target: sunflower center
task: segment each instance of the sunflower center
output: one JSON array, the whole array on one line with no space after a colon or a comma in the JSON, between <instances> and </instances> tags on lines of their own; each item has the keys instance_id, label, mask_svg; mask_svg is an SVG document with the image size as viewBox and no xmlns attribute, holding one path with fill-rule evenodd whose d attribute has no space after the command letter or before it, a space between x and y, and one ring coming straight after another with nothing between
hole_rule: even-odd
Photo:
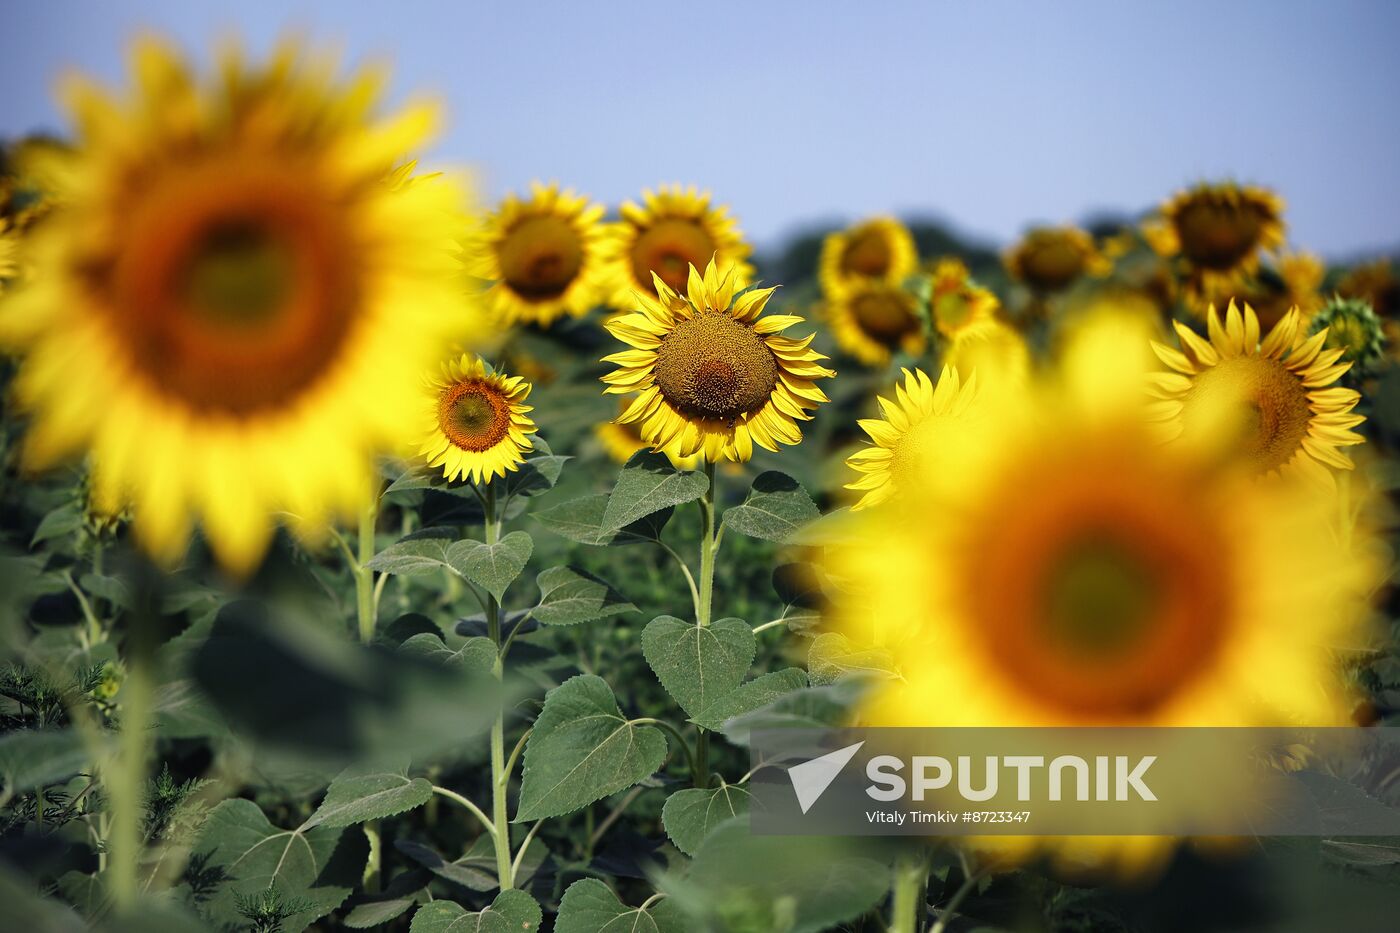
<instances>
[{"instance_id":1,"label":"sunflower center","mask_svg":"<svg viewBox=\"0 0 1400 933\"><path fill-rule=\"evenodd\" d=\"M1256 208L1247 204L1234 205L1197 199L1186 205L1176 216L1175 223L1183 252L1194 264L1209 269L1221 271L1233 269L1254 250L1262 235L1263 219Z\"/></svg>"},{"instance_id":2,"label":"sunflower center","mask_svg":"<svg viewBox=\"0 0 1400 933\"><path fill-rule=\"evenodd\" d=\"M562 218L552 216L526 217L513 226L497 248L504 280L512 291L529 301L545 301L560 298L582 269L584 251L582 240L570 223Z\"/></svg>"},{"instance_id":3,"label":"sunflower center","mask_svg":"<svg viewBox=\"0 0 1400 933\"><path fill-rule=\"evenodd\" d=\"M684 414L729 421L759 409L768 401L777 383L778 373L776 358L760 336L728 315L716 312L703 312L678 324L664 339L657 352L656 382L667 401Z\"/></svg>"},{"instance_id":4,"label":"sunflower center","mask_svg":"<svg viewBox=\"0 0 1400 933\"><path fill-rule=\"evenodd\" d=\"M845 272L875 278L883 278L887 273L893 260L889 240L876 230L865 230L856 234L846 245L841 257L841 267Z\"/></svg>"},{"instance_id":5,"label":"sunflower center","mask_svg":"<svg viewBox=\"0 0 1400 933\"><path fill-rule=\"evenodd\" d=\"M1084 272L1084 257L1081 251L1065 237L1056 236L1043 239L1025 254L1022 261L1022 272L1027 282L1034 288L1045 291L1057 291L1068 285Z\"/></svg>"},{"instance_id":6,"label":"sunflower center","mask_svg":"<svg viewBox=\"0 0 1400 933\"><path fill-rule=\"evenodd\" d=\"M241 417L283 409L320 380L340 356L359 313L359 277L366 271L357 245L347 238L346 208L318 195L297 166L233 157L187 168L134 202L117 248L109 255L92 255L76 270L109 317L113 336L124 348L131 363L166 397L195 411Z\"/></svg>"},{"instance_id":7,"label":"sunflower center","mask_svg":"<svg viewBox=\"0 0 1400 933\"><path fill-rule=\"evenodd\" d=\"M1049 638L1069 652L1089 656L1110 656L1130 649L1148 628L1157 609L1161 593L1151 569L1140 557L1113 540L1091 538L1066 549L1058 564L1048 575L1043 594Z\"/></svg>"},{"instance_id":8,"label":"sunflower center","mask_svg":"<svg viewBox=\"0 0 1400 933\"><path fill-rule=\"evenodd\" d=\"M1218 508L1200 500L1190 479L1143 460L1140 450L1124 455L1090 449L1049 454L1002 479L1013 483L1007 489L1037 488L1036 497L1007 496L977 522L981 530L960 548L971 565L965 596L974 638L1007 681L1042 706L1105 719L1143 715L1170 701L1210 666L1231 618L1230 585L1231 550L1219 524Z\"/></svg>"},{"instance_id":9,"label":"sunflower center","mask_svg":"<svg viewBox=\"0 0 1400 933\"><path fill-rule=\"evenodd\" d=\"M1236 432L1235 448L1253 461L1260 472L1268 472L1283 466L1296 454L1309 431L1312 414L1307 392L1300 379L1279 361L1262 357L1241 357L1222 361L1198 374L1187 397L1183 417L1188 431L1194 422L1207 417L1217 418L1222 406L1240 405L1240 415L1232 426Z\"/></svg>"},{"instance_id":10,"label":"sunflower center","mask_svg":"<svg viewBox=\"0 0 1400 933\"><path fill-rule=\"evenodd\" d=\"M649 287L652 283L651 275L654 271L670 288L680 291L686 287L690 265L702 270L715 253L716 245L709 233L695 220L679 218L666 218L658 221L639 234L632 250L632 263L635 280Z\"/></svg>"},{"instance_id":11,"label":"sunflower center","mask_svg":"<svg viewBox=\"0 0 1400 933\"><path fill-rule=\"evenodd\" d=\"M507 435L511 421L509 405L504 395L492 385L480 380L467 380L455 384L444 390L439 398L438 413L439 426L451 443L460 449L472 452L480 452L492 448Z\"/></svg>"},{"instance_id":12,"label":"sunflower center","mask_svg":"<svg viewBox=\"0 0 1400 933\"><path fill-rule=\"evenodd\" d=\"M937 467L937 461L947 435L940 429L946 425L946 418L939 415L931 415L911 426L894 448L890 468L896 489L915 489L919 481Z\"/></svg>"},{"instance_id":13,"label":"sunflower center","mask_svg":"<svg viewBox=\"0 0 1400 933\"><path fill-rule=\"evenodd\" d=\"M851 299L851 310L856 321L862 331L879 342L892 346L917 329L918 321L909 306L909 302L903 294L891 289L873 289L859 293Z\"/></svg>"}]
</instances>

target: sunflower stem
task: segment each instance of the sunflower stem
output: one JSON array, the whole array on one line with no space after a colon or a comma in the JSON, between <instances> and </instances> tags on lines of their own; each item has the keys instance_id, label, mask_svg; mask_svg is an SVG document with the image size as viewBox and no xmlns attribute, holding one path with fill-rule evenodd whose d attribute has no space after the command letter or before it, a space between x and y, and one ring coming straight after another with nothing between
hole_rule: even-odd
<instances>
[{"instance_id":1,"label":"sunflower stem","mask_svg":"<svg viewBox=\"0 0 1400 933\"><path fill-rule=\"evenodd\" d=\"M491 732L490 745L492 783L492 823L497 870L500 889L504 891L513 887L514 868L510 848L509 825L507 813L507 795L509 779L504 746L505 709L502 704L497 709ZM494 595L488 595L486 609L489 636L497 649L492 671L498 682L503 680L504 666L504 650L501 621L501 607ZM495 487L491 481L484 488L484 533L487 545L497 544L500 532Z\"/></svg>"},{"instance_id":2,"label":"sunflower stem","mask_svg":"<svg viewBox=\"0 0 1400 933\"><path fill-rule=\"evenodd\" d=\"M707 488L702 503L702 528L700 576L696 623L699 628L708 627L711 621L713 598L715 559L719 544L716 526L716 471L714 462L706 460L705 465ZM705 790L709 785L709 732L698 725L693 765L693 782L695 787Z\"/></svg>"},{"instance_id":3,"label":"sunflower stem","mask_svg":"<svg viewBox=\"0 0 1400 933\"><path fill-rule=\"evenodd\" d=\"M149 728L154 687L151 668L155 660L148 620L138 618L132 628L128 671L121 689L121 726L119 749L106 770L105 779L111 814L107 844L111 856L108 862L110 890L117 910L123 912L133 909L138 895L138 876L142 850L141 826L143 813L143 791L152 744Z\"/></svg>"},{"instance_id":4,"label":"sunflower stem","mask_svg":"<svg viewBox=\"0 0 1400 933\"><path fill-rule=\"evenodd\" d=\"M894 880L889 933L920 933L924 910L920 910L924 897L923 893L927 875L927 865L922 852L901 856L896 862L894 869Z\"/></svg>"},{"instance_id":5,"label":"sunflower stem","mask_svg":"<svg viewBox=\"0 0 1400 933\"><path fill-rule=\"evenodd\" d=\"M356 585L358 630L361 643L368 644L373 638L376 626L374 588L374 571L367 566L375 555L375 532L379 511L379 493L377 489L360 515L358 531L358 549L353 568Z\"/></svg>"}]
</instances>

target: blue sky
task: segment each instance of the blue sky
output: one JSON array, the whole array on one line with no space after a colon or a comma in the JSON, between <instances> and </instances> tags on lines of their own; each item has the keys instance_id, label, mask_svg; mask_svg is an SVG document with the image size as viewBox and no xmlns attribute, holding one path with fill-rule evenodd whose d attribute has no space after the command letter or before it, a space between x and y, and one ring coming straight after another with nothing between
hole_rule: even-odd
<instances>
[{"instance_id":1,"label":"blue sky","mask_svg":"<svg viewBox=\"0 0 1400 933\"><path fill-rule=\"evenodd\" d=\"M731 205L749 235L764 246L807 224L885 212L942 216L967 233L1004 243L1032 222L1073 220L1098 211L1139 210L1193 179L1229 176L1274 187L1286 197L1292 242L1340 259L1400 247L1400 123L1395 106L1400 87L1400 2L1103 2L663 3L262 2L219 5L176 0L20 0L8 6L0 56L0 136L65 125L51 95L54 77L74 67L111 80L121 76L125 42L144 28L159 30L198 52L231 30L259 49L290 28L343 49L350 61L384 57L394 62L394 93L424 88L446 101L450 121L434 156L475 166L490 197L537 179L558 179L612 205L662 180L697 183Z\"/></svg>"}]
</instances>

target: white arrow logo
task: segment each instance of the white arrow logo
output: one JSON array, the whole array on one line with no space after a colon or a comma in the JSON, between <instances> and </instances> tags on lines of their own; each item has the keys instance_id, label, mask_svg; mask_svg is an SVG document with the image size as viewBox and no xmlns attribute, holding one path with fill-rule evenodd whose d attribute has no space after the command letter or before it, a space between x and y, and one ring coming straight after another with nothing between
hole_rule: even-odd
<instances>
[{"instance_id":1,"label":"white arrow logo","mask_svg":"<svg viewBox=\"0 0 1400 933\"><path fill-rule=\"evenodd\" d=\"M837 777L841 771L863 745L862 741L789 768L788 773L803 814L807 813Z\"/></svg>"}]
</instances>

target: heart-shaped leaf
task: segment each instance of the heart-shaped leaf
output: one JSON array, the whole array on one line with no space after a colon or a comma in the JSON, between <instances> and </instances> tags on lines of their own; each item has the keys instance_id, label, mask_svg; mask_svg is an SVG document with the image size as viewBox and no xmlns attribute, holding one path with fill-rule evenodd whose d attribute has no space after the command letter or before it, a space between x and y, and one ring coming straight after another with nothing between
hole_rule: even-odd
<instances>
[{"instance_id":1,"label":"heart-shaped leaf","mask_svg":"<svg viewBox=\"0 0 1400 933\"><path fill-rule=\"evenodd\" d=\"M687 788L676 792L666 799L662 812L662 820L665 831L677 848L687 855L694 856L703 841L715 827L729 819L746 813L750 810L751 796L745 788L737 785L724 784L716 788Z\"/></svg>"},{"instance_id":2,"label":"heart-shaped leaf","mask_svg":"<svg viewBox=\"0 0 1400 933\"><path fill-rule=\"evenodd\" d=\"M853 645L847 636L829 632L816 636L809 650L808 663L810 681L814 685L824 685L833 683L843 675L849 673L861 673L879 676L891 676L895 671L893 657L887 649L877 648L861 648Z\"/></svg>"},{"instance_id":3,"label":"heart-shaped leaf","mask_svg":"<svg viewBox=\"0 0 1400 933\"><path fill-rule=\"evenodd\" d=\"M465 578L483 587L500 601L508 587L519 575L528 561L533 549L533 541L527 532L513 530L493 545L471 540L457 541L448 548L446 558L450 565Z\"/></svg>"},{"instance_id":4,"label":"heart-shaped leaf","mask_svg":"<svg viewBox=\"0 0 1400 933\"><path fill-rule=\"evenodd\" d=\"M599 879L587 878L574 882L563 895L555 923L555 933L685 933L688 929L679 910L666 899L650 902L644 907L628 907Z\"/></svg>"},{"instance_id":5,"label":"heart-shaped leaf","mask_svg":"<svg viewBox=\"0 0 1400 933\"><path fill-rule=\"evenodd\" d=\"M480 673L490 672L497 656L497 648L490 638L480 636L468 638L455 650L446 645L440 635L429 633L421 633L411 637L400 646L399 650L405 654L430 659L439 663Z\"/></svg>"},{"instance_id":6,"label":"heart-shaped leaf","mask_svg":"<svg viewBox=\"0 0 1400 933\"><path fill-rule=\"evenodd\" d=\"M644 779L658 769L665 759L667 748L666 736L652 726L632 724L621 712L611 689L603 679L594 675L576 675L546 694L544 705L527 742L516 821L521 822L566 814Z\"/></svg>"},{"instance_id":7,"label":"heart-shaped leaf","mask_svg":"<svg viewBox=\"0 0 1400 933\"><path fill-rule=\"evenodd\" d=\"M409 576L436 573L445 568L450 568L447 557L448 548L453 542L453 533L448 529L437 528L423 530L390 545L372 558L366 566L378 572Z\"/></svg>"},{"instance_id":8,"label":"heart-shaped leaf","mask_svg":"<svg viewBox=\"0 0 1400 933\"><path fill-rule=\"evenodd\" d=\"M662 509L693 501L704 496L708 488L708 479L703 473L692 471L677 471L664 455L644 450L632 456L620 473L613 492L608 500L601 524L607 530L616 531Z\"/></svg>"},{"instance_id":9,"label":"heart-shaped leaf","mask_svg":"<svg viewBox=\"0 0 1400 933\"><path fill-rule=\"evenodd\" d=\"M773 702L786 694L808 686L807 675L801 669L789 668L761 676L743 684L735 690L718 698L700 713L691 717L692 721L704 728L716 731L723 731L727 721Z\"/></svg>"},{"instance_id":10,"label":"heart-shaped leaf","mask_svg":"<svg viewBox=\"0 0 1400 933\"><path fill-rule=\"evenodd\" d=\"M636 607L621 596L606 582L580 569L569 567L555 567L541 572L536 579L541 593L540 602L532 612L533 618L546 625L572 625L622 613L636 611Z\"/></svg>"},{"instance_id":11,"label":"heart-shaped leaf","mask_svg":"<svg viewBox=\"0 0 1400 933\"><path fill-rule=\"evenodd\" d=\"M644 656L666 690L690 717L696 717L739 688L753 660L756 646L752 629L742 620L731 618L721 619L704 628L670 616L660 616L647 625L641 637Z\"/></svg>"},{"instance_id":12,"label":"heart-shaped leaf","mask_svg":"<svg viewBox=\"0 0 1400 933\"><path fill-rule=\"evenodd\" d=\"M723 521L726 526L746 536L785 543L801 528L821 515L819 510L797 480L781 472L769 471L756 478L744 503L729 509L724 513Z\"/></svg>"},{"instance_id":13,"label":"heart-shaped leaf","mask_svg":"<svg viewBox=\"0 0 1400 933\"><path fill-rule=\"evenodd\" d=\"M343 827L370 820L389 817L425 804L432 797L432 783L422 778L406 777L407 762L403 762L402 767L382 768L347 769L331 783L320 806L301 827L302 832L318 826Z\"/></svg>"},{"instance_id":14,"label":"heart-shaped leaf","mask_svg":"<svg viewBox=\"0 0 1400 933\"><path fill-rule=\"evenodd\" d=\"M533 933L538 930L542 919L542 912L537 902L529 894L517 889L501 891L490 906L473 914L452 901L436 900L419 908L410 924L410 933Z\"/></svg>"}]
</instances>

